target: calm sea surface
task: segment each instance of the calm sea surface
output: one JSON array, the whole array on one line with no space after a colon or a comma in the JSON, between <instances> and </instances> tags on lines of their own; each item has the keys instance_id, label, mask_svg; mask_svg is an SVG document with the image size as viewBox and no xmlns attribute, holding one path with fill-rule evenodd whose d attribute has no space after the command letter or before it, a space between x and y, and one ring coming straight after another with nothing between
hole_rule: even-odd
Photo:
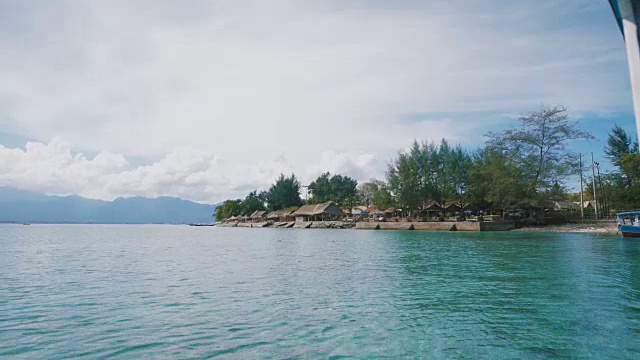
<instances>
[{"instance_id":1,"label":"calm sea surface","mask_svg":"<svg viewBox=\"0 0 640 360\"><path fill-rule=\"evenodd\" d=\"M555 357L640 358L640 240L624 240L616 236L580 234L482 233L267 229L242 229L177 226L0 225L0 357L53 358L85 357L154 358L265 358L387 357L544 358Z\"/></svg>"}]
</instances>

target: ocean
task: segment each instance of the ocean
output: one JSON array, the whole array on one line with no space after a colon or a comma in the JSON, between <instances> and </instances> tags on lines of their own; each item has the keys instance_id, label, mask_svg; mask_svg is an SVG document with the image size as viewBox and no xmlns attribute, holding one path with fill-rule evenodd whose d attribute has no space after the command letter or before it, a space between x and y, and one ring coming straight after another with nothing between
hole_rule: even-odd
<instances>
[{"instance_id":1,"label":"ocean","mask_svg":"<svg viewBox=\"0 0 640 360\"><path fill-rule=\"evenodd\" d=\"M552 233L526 233L257 229L148 225L0 225L0 357L43 358L272 358L546 358L551 357L640 358L640 240L608 235Z\"/></svg>"}]
</instances>

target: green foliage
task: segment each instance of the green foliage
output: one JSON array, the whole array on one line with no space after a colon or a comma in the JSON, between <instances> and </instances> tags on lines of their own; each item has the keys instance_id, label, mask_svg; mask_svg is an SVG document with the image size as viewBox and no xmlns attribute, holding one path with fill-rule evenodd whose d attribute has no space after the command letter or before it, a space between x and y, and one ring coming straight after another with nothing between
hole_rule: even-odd
<instances>
[{"instance_id":1,"label":"green foliage","mask_svg":"<svg viewBox=\"0 0 640 360\"><path fill-rule=\"evenodd\" d=\"M377 180L371 180L371 181L360 184L357 189L357 200L358 204L369 206L372 202L373 196L375 191L378 191L379 187Z\"/></svg>"},{"instance_id":2,"label":"green foliage","mask_svg":"<svg viewBox=\"0 0 640 360\"><path fill-rule=\"evenodd\" d=\"M217 221L223 221L233 216L237 216L241 215L242 211L242 201L239 199L235 200L227 200L220 206L216 208L215 216Z\"/></svg>"},{"instance_id":3,"label":"green foliage","mask_svg":"<svg viewBox=\"0 0 640 360\"><path fill-rule=\"evenodd\" d=\"M549 200L555 201L559 201L566 200L567 198L567 194L564 188L557 182L555 182L547 192L545 195Z\"/></svg>"},{"instance_id":4,"label":"green foliage","mask_svg":"<svg viewBox=\"0 0 640 360\"><path fill-rule=\"evenodd\" d=\"M638 143L633 141L629 135L619 125L615 125L612 130L608 135L607 144L605 148L605 153L614 165L618 167L619 171L625 176L626 186L632 186L632 176L623 165L623 159L628 155L638 153Z\"/></svg>"},{"instance_id":5,"label":"green foliage","mask_svg":"<svg viewBox=\"0 0 640 360\"><path fill-rule=\"evenodd\" d=\"M293 173L290 177L286 177L282 173L276 181L264 195L264 199L267 203L267 207L271 210L278 210L295 206L299 206L303 204L303 202L300 197L300 183Z\"/></svg>"},{"instance_id":6,"label":"green foliage","mask_svg":"<svg viewBox=\"0 0 640 360\"><path fill-rule=\"evenodd\" d=\"M486 148L479 151L475 154L473 164L469 171L468 200L473 203L483 208L502 209L517 207L523 202L522 196L526 187L521 170L502 153L490 148Z\"/></svg>"},{"instance_id":7,"label":"green foliage","mask_svg":"<svg viewBox=\"0 0 640 360\"><path fill-rule=\"evenodd\" d=\"M332 175L328 172L321 175L307 187L312 196L307 202L311 204L320 203L331 201L341 206L353 205L357 193L356 189L357 185L357 181L347 176L337 175Z\"/></svg>"},{"instance_id":8,"label":"green foliage","mask_svg":"<svg viewBox=\"0 0 640 360\"><path fill-rule=\"evenodd\" d=\"M626 210L636 210L640 209L640 178L635 177L635 181L631 186L627 185L627 176L620 172L611 172L602 177L603 188L607 198L609 207L610 209L619 211ZM640 166L640 159L638 159L639 155L635 154L630 155L631 156L637 159L628 158L623 162L627 166ZM628 164L631 162L636 162L636 165Z\"/></svg>"},{"instance_id":9,"label":"green foliage","mask_svg":"<svg viewBox=\"0 0 640 360\"><path fill-rule=\"evenodd\" d=\"M311 204L332 201L341 206L362 205L372 205L379 209L398 207L408 211L422 211L434 202L445 206L452 203L470 203L482 209L544 208L551 202L568 199L562 184L566 177L577 174L577 157L566 148L571 141L594 138L591 134L579 129L576 122L570 122L563 106L551 108L545 107L522 116L517 127L498 133L488 133L486 146L471 156L458 145L453 146L443 139L440 143L414 141L410 148L399 153L388 166L386 181L372 180L359 186L355 180L347 176L324 173L308 186L311 197L306 201ZM630 186L633 180L640 184L640 157L637 144L633 144L624 131L615 126L608 140L607 154L620 167L620 173L608 175L599 187L611 194L610 198L619 202L620 206L628 206L630 202L640 200L640 190ZM229 200L215 213L218 220L242 213L248 214L266 207L271 211L303 205L300 196L300 184L294 174L286 178L282 173L268 191L260 193L252 192L243 200Z\"/></svg>"},{"instance_id":10,"label":"green foliage","mask_svg":"<svg viewBox=\"0 0 640 360\"><path fill-rule=\"evenodd\" d=\"M257 191L252 191L249 195L245 197L241 204L242 213L248 215L252 214L256 211L262 211L266 209L263 198L257 194Z\"/></svg>"},{"instance_id":11,"label":"green foliage","mask_svg":"<svg viewBox=\"0 0 640 360\"><path fill-rule=\"evenodd\" d=\"M520 124L519 128L505 130L501 133L489 133L488 147L503 154L506 158L517 166L521 173L521 178L526 185L524 196L531 201L535 201L539 193L546 191L556 182L560 182L576 172L576 166L575 155L566 149L567 142L582 139L594 139L591 134L579 129L576 122L570 122L565 107L557 106L553 108L543 107L539 110L528 113L519 118Z\"/></svg>"},{"instance_id":12,"label":"green foliage","mask_svg":"<svg viewBox=\"0 0 640 360\"><path fill-rule=\"evenodd\" d=\"M623 156L628 154L637 153L638 151L638 143L632 140L632 139L626 132L626 131L616 124L608 135L607 144L604 150L607 156L615 166L620 167Z\"/></svg>"},{"instance_id":13,"label":"green foliage","mask_svg":"<svg viewBox=\"0 0 640 360\"><path fill-rule=\"evenodd\" d=\"M471 157L459 146L452 147L444 138L438 146L433 143L419 143L415 141L409 150L398 154L397 158L390 164L387 177L390 193L394 194L395 200L402 209L421 210L433 200L442 204L461 201L464 197L468 180L468 172L471 165Z\"/></svg>"},{"instance_id":14,"label":"green foliage","mask_svg":"<svg viewBox=\"0 0 640 360\"><path fill-rule=\"evenodd\" d=\"M368 206L372 205L378 209L387 209L396 205L388 184L383 181L374 179L371 181L361 184L357 193L357 200L359 204Z\"/></svg>"},{"instance_id":15,"label":"green foliage","mask_svg":"<svg viewBox=\"0 0 640 360\"><path fill-rule=\"evenodd\" d=\"M640 208L640 155L637 142L633 141L631 137L619 126L615 124L608 136L605 152L607 156L618 169L602 176L601 193L605 195L608 207L613 210L634 210Z\"/></svg>"},{"instance_id":16,"label":"green foliage","mask_svg":"<svg viewBox=\"0 0 640 360\"><path fill-rule=\"evenodd\" d=\"M372 200L372 205L378 209L385 210L396 205L393 197L388 187L386 186L381 186L373 193Z\"/></svg>"}]
</instances>

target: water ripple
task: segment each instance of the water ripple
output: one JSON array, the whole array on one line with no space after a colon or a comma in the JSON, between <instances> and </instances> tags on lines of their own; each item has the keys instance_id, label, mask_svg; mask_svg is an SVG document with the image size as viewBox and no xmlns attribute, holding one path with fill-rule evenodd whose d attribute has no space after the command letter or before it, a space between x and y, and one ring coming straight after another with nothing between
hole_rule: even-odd
<instances>
[{"instance_id":1,"label":"water ripple","mask_svg":"<svg viewBox=\"0 0 640 360\"><path fill-rule=\"evenodd\" d=\"M586 234L475 234L453 233L226 229L167 226L4 226L0 226L0 357L61 358L85 357L148 358L362 358L442 357L541 358L554 357L637 358L640 354L640 242Z\"/></svg>"}]
</instances>

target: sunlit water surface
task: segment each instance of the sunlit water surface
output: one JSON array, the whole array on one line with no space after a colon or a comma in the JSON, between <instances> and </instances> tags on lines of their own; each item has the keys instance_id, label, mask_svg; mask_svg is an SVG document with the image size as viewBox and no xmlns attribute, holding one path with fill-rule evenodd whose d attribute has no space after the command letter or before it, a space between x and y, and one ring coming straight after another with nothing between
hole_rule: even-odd
<instances>
[{"instance_id":1,"label":"sunlit water surface","mask_svg":"<svg viewBox=\"0 0 640 360\"><path fill-rule=\"evenodd\" d=\"M146 358L229 357L233 358L422 357L546 358L551 357L640 358L640 241L600 235L541 233L462 233L450 232L200 228L184 226L0 225L0 357L55 358L108 356Z\"/></svg>"}]
</instances>

